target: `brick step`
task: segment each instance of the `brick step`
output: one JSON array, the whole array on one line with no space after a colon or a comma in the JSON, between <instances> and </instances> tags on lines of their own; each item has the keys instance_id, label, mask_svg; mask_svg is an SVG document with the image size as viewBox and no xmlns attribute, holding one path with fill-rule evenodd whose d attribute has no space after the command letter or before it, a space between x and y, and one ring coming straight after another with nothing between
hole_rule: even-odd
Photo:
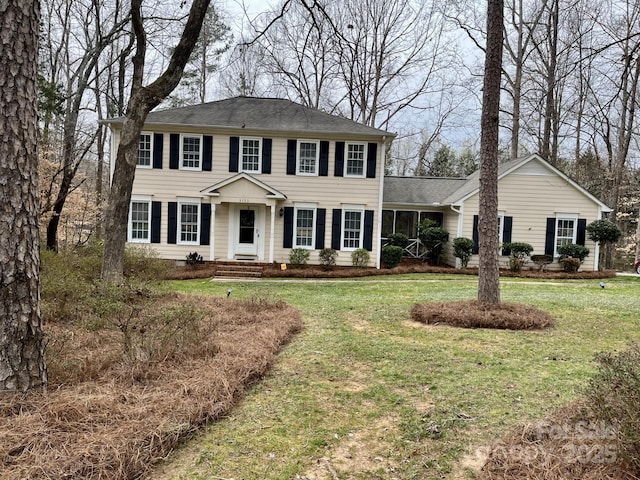
<instances>
[{"instance_id":1,"label":"brick step","mask_svg":"<svg viewBox=\"0 0 640 480\"><path fill-rule=\"evenodd\" d=\"M225 262L223 263L219 263L216 270L215 277L238 278L262 278L263 266L256 264L240 264L233 262Z\"/></svg>"},{"instance_id":2,"label":"brick step","mask_svg":"<svg viewBox=\"0 0 640 480\"><path fill-rule=\"evenodd\" d=\"M215 274L215 278L262 278L262 271L250 271L228 270L218 270Z\"/></svg>"}]
</instances>

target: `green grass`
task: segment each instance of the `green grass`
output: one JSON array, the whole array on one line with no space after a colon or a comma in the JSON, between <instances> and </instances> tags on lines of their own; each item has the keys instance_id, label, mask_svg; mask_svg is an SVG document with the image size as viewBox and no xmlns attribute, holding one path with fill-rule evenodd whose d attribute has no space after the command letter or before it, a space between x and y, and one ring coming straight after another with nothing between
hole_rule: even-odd
<instances>
[{"instance_id":1,"label":"green grass","mask_svg":"<svg viewBox=\"0 0 640 480\"><path fill-rule=\"evenodd\" d=\"M417 274L356 280L227 282L203 280L169 282L166 287L180 291L224 296L228 287L236 297L282 299L302 310L306 327L283 352L270 374L255 386L230 417L212 426L170 461L171 473L162 478L187 479L292 479L312 472L318 478L332 478L329 468L323 467L326 458L339 479L400 479L473 478L473 474L459 466L462 457L507 432L514 425L544 416L559 406L575 400L595 369L593 357L596 352L622 349L640 336L638 309L640 276L609 279L604 290L596 280L556 281L502 280L502 300L534 305L551 313L558 320L555 329L541 332L474 330L416 324L407 315L413 303L476 298L476 277Z\"/></svg>"}]
</instances>

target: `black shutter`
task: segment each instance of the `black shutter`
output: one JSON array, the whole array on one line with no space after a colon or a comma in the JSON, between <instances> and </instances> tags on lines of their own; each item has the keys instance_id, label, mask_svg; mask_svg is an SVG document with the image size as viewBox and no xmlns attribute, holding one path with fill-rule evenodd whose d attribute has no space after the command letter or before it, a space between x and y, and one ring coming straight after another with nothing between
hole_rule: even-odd
<instances>
[{"instance_id":1,"label":"black shutter","mask_svg":"<svg viewBox=\"0 0 640 480\"><path fill-rule=\"evenodd\" d=\"M170 134L170 150L169 169L179 169L179 153L180 149L179 145L180 139L180 134Z\"/></svg>"},{"instance_id":2,"label":"black shutter","mask_svg":"<svg viewBox=\"0 0 640 480\"><path fill-rule=\"evenodd\" d=\"M367 163L366 178L375 178L376 174L377 150L377 143L368 143L367 158Z\"/></svg>"},{"instance_id":3,"label":"black shutter","mask_svg":"<svg viewBox=\"0 0 640 480\"><path fill-rule=\"evenodd\" d=\"M503 216L503 233L502 242L505 243L510 243L512 240L512 229L513 217L509 216L505 216L504 218Z\"/></svg>"},{"instance_id":4,"label":"black shutter","mask_svg":"<svg viewBox=\"0 0 640 480\"><path fill-rule=\"evenodd\" d=\"M212 155L213 141L213 137L206 134L203 138L203 156L202 171L212 171Z\"/></svg>"},{"instance_id":5,"label":"black shutter","mask_svg":"<svg viewBox=\"0 0 640 480\"><path fill-rule=\"evenodd\" d=\"M177 244L177 202L168 202L168 224L167 243L172 244Z\"/></svg>"},{"instance_id":6,"label":"black shutter","mask_svg":"<svg viewBox=\"0 0 640 480\"><path fill-rule=\"evenodd\" d=\"M261 173L266 174L271 174L272 154L272 139L268 138L264 138L262 142L262 164Z\"/></svg>"},{"instance_id":7,"label":"black shutter","mask_svg":"<svg viewBox=\"0 0 640 480\"><path fill-rule=\"evenodd\" d=\"M329 146L329 141L320 141L319 168L319 176L328 176L328 168Z\"/></svg>"},{"instance_id":8,"label":"black shutter","mask_svg":"<svg viewBox=\"0 0 640 480\"><path fill-rule=\"evenodd\" d=\"M160 243L160 237L161 215L161 202L157 201L153 201L151 207L151 236L150 243Z\"/></svg>"},{"instance_id":9,"label":"black shutter","mask_svg":"<svg viewBox=\"0 0 640 480\"><path fill-rule=\"evenodd\" d=\"M479 250L479 242L478 223L479 219L478 215L474 215L473 220L473 227L472 236L473 244L472 253L474 254L478 254Z\"/></svg>"},{"instance_id":10,"label":"black shutter","mask_svg":"<svg viewBox=\"0 0 640 480\"><path fill-rule=\"evenodd\" d=\"M230 137L229 163L229 172L239 172L239 137Z\"/></svg>"},{"instance_id":11,"label":"black shutter","mask_svg":"<svg viewBox=\"0 0 640 480\"><path fill-rule=\"evenodd\" d=\"M345 142L336 142L335 147L335 161L334 176L339 177L344 176L344 160Z\"/></svg>"},{"instance_id":12,"label":"black shutter","mask_svg":"<svg viewBox=\"0 0 640 480\"><path fill-rule=\"evenodd\" d=\"M296 175L296 157L297 141L291 139L287 141L287 156L286 173L289 175Z\"/></svg>"},{"instance_id":13,"label":"black shutter","mask_svg":"<svg viewBox=\"0 0 640 480\"><path fill-rule=\"evenodd\" d=\"M549 255L554 256L555 246L554 244L555 240L556 218L554 217L549 217L546 221L545 251L545 255Z\"/></svg>"},{"instance_id":14,"label":"black shutter","mask_svg":"<svg viewBox=\"0 0 640 480\"><path fill-rule=\"evenodd\" d=\"M586 237L586 219L578 219L577 223L577 227L576 244L584 246L585 245Z\"/></svg>"},{"instance_id":15,"label":"black shutter","mask_svg":"<svg viewBox=\"0 0 640 480\"><path fill-rule=\"evenodd\" d=\"M153 163L152 167L155 169L162 169L163 165L163 133L154 133L153 140Z\"/></svg>"},{"instance_id":16,"label":"black shutter","mask_svg":"<svg viewBox=\"0 0 640 480\"><path fill-rule=\"evenodd\" d=\"M318 208L316 211L316 228L315 249L321 250L325 248L325 241L326 219L326 209L322 208Z\"/></svg>"},{"instance_id":17,"label":"black shutter","mask_svg":"<svg viewBox=\"0 0 640 480\"><path fill-rule=\"evenodd\" d=\"M200 215L201 213L200 229L201 227L200 236L200 245L210 245L210 237L211 215L212 210L211 208L211 204L201 204L200 208L201 210Z\"/></svg>"},{"instance_id":18,"label":"black shutter","mask_svg":"<svg viewBox=\"0 0 640 480\"><path fill-rule=\"evenodd\" d=\"M293 229L294 219L294 207L284 207L284 217L283 248L292 248L293 244L293 235L294 227Z\"/></svg>"},{"instance_id":19,"label":"black shutter","mask_svg":"<svg viewBox=\"0 0 640 480\"><path fill-rule=\"evenodd\" d=\"M340 250L341 233L342 211L341 209L333 209L332 216L332 227L331 248L336 250Z\"/></svg>"},{"instance_id":20,"label":"black shutter","mask_svg":"<svg viewBox=\"0 0 640 480\"><path fill-rule=\"evenodd\" d=\"M374 217L374 210L365 210L364 215L364 228L363 247L368 251L373 251L373 239Z\"/></svg>"}]
</instances>

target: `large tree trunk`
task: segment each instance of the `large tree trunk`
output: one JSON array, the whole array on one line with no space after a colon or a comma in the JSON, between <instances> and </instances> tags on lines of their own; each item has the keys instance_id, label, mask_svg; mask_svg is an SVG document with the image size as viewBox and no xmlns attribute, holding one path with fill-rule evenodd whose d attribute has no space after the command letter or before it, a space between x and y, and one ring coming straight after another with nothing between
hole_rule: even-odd
<instances>
[{"instance_id":1,"label":"large tree trunk","mask_svg":"<svg viewBox=\"0 0 640 480\"><path fill-rule=\"evenodd\" d=\"M479 206L479 274L478 301L487 304L498 304L500 300L498 249L499 245L498 204L498 149L500 90L502 63L503 35L503 0L488 0L487 17L487 37L481 122L481 152Z\"/></svg>"},{"instance_id":2,"label":"large tree trunk","mask_svg":"<svg viewBox=\"0 0 640 480\"><path fill-rule=\"evenodd\" d=\"M42 324L39 303L39 266L40 262L38 220L37 91L38 38L40 10L38 0L2 0L0 4L0 77L0 148L0 391L25 391L33 388L46 386L47 381Z\"/></svg>"},{"instance_id":3,"label":"large tree trunk","mask_svg":"<svg viewBox=\"0 0 640 480\"><path fill-rule=\"evenodd\" d=\"M181 78L186 64L197 41L210 0L194 0L192 4L187 22L178 44L174 50L166 70L150 85L142 87L146 49L146 37L142 21L141 8L142 0L132 0L132 21L136 42L136 52L133 59L134 68L131 97L128 104L117 153L114 172L105 221L105 244L101 277L105 283L117 283L123 279L124 254L127 232L128 212L135 173L136 161L140 134L149 111L155 107L175 89Z\"/></svg>"}]
</instances>

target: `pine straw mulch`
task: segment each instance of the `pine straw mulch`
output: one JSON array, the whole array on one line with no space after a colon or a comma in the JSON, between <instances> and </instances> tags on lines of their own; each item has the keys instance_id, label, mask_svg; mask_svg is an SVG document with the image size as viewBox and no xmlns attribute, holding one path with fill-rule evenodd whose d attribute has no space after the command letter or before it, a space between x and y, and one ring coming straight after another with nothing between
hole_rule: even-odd
<instances>
[{"instance_id":1,"label":"pine straw mulch","mask_svg":"<svg viewBox=\"0 0 640 480\"><path fill-rule=\"evenodd\" d=\"M521 330L533 330L554 327L555 321L551 315L535 307L526 305L502 302L497 305L486 305L474 300L466 301L422 303L414 305L411 310L411 318L415 321L434 325L445 324L457 327L472 328L487 328Z\"/></svg>"},{"instance_id":2,"label":"pine straw mulch","mask_svg":"<svg viewBox=\"0 0 640 480\"><path fill-rule=\"evenodd\" d=\"M418 273L447 274L478 275L478 268L456 268L448 266L433 266L421 261L404 261L399 265L390 269L383 268L377 269L373 267L359 268L344 266L335 266L329 269L314 265L299 267L288 265L286 270L282 270L280 264L264 264L263 278L352 278L372 276L382 276ZM541 271L535 269L518 272L513 272L509 270L501 270L500 275L506 277L542 279L591 279L614 278L616 274L615 270L568 273L561 271ZM165 279L174 280L180 280L200 278L209 278L215 275L218 265L214 262L208 262L194 267L184 266L170 268Z\"/></svg>"},{"instance_id":3,"label":"pine straw mulch","mask_svg":"<svg viewBox=\"0 0 640 480\"><path fill-rule=\"evenodd\" d=\"M634 472L632 467L621 463L618 451L615 432L606 423L597 420L585 405L571 405L561 409L545 419L518 427L487 449L487 459L479 474L480 480L638 480L640 472Z\"/></svg>"},{"instance_id":4,"label":"pine straw mulch","mask_svg":"<svg viewBox=\"0 0 640 480\"><path fill-rule=\"evenodd\" d=\"M129 343L123 341L123 329L105 329L92 333L82 328L48 324L47 334L60 344L49 349L50 383L48 393L0 397L0 479L128 479L139 478L181 441L205 424L227 414L250 384L263 376L275 360L277 352L302 326L299 312L283 303L200 297L174 294L168 299L154 299L153 309L169 309L187 304L205 314L200 316L192 338L182 332L184 325L170 323L175 330L167 331L166 324L159 325L153 334L153 326L140 324L130 332ZM164 344L177 337L189 343L188 354ZM128 355L123 355L123 343L128 345Z\"/></svg>"}]
</instances>

